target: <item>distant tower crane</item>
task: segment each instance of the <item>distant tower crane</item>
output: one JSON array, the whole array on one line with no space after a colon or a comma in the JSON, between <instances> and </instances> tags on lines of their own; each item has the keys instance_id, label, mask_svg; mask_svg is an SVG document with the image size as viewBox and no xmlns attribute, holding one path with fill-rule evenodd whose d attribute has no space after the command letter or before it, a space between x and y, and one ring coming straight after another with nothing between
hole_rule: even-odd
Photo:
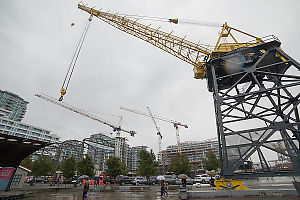
<instances>
[{"instance_id":1,"label":"distant tower crane","mask_svg":"<svg viewBox=\"0 0 300 200\"><path fill-rule=\"evenodd\" d=\"M162 141L162 135L161 135L159 127L158 127L156 122L149 107L147 107L148 110L150 115L157 130L158 131L157 134L159 137L158 136L159 146L159 152L158 152L159 154L162 150L162 144L161 139Z\"/></svg>"},{"instance_id":2,"label":"distant tower crane","mask_svg":"<svg viewBox=\"0 0 300 200\"><path fill-rule=\"evenodd\" d=\"M178 145L180 144L179 127L180 126L185 127L183 128L188 128L188 125L185 124L180 122L168 119L154 115L152 115L152 116L146 113L139 111L124 107L119 108L130 112L131 112L142 115L148 117L154 117L152 118L157 119L165 122L172 123L176 130L176 134L177 144Z\"/></svg>"},{"instance_id":3,"label":"distant tower crane","mask_svg":"<svg viewBox=\"0 0 300 200\"><path fill-rule=\"evenodd\" d=\"M72 111L81 115L87 117L91 119L99 122L112 128L113 128L113 132L116 132L116 142L115 147L116 147L115 151L115 155L120 158L121 158L121 150L120 145L122 138L121 139L120 134L121 130L123 132L129 133L133 138L136 133L135 131L129 131L121 128L120 123L122 119L122 116L121 118L118 125L114 125L114 124L108 121L102 119L86 111L67 104L57 100L45 94L39 93L41 94L35 94L35 96L36 96L47 101L55 104L62 107Z\"/></svg>"}]
</instances>

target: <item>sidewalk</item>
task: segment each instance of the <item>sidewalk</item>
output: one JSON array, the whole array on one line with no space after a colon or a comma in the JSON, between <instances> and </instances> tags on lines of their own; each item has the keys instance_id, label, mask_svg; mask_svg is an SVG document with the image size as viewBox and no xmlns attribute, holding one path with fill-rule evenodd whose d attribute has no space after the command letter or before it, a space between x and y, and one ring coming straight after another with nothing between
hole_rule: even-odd
<instances>
[{"instance_id":1,"label":"sidewalk","mask_svg":"<svg viewBox=\"0 0 300 200\"><path fill-rule=\"evenodd\" d=\"M15 189L5 192L7 191L0 191L0 200L11 199L17 199L22 198L29 194L33 194L32 193L44 190L50 191L67 190L82 190L81 186L75 187L71 184L66 184L68 185L63 184L52 186L49 185L51 184L42 184L36 183L32 186L31 186L28 184L24 184L24 187L20 189Z\"/></svg>"}]
</instances>

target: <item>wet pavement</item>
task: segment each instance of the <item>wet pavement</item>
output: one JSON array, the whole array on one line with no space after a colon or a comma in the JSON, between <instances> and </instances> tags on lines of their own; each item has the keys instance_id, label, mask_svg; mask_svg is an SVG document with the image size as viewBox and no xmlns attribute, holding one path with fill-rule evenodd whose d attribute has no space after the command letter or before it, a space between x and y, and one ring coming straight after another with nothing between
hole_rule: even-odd
<instances>
[{"instance_id":1,"label":"wet pavement","mask_svg":"<svg viewBox=\"0 0 300 200\"><path fill-rule=\"evenodd\" d=\"M172 200L178 199L178 191L176 190L169 191L169 196L166 198L161 198L160 196L159 185L155 186L151 186L151 190L142 192L122 191L124 192L116 191L112 192L96 191L96 189L91 188L88 194L90 200L144 200L153 200L168 199ZM26 195L25 200L82 200L82 187L74 187L70 184L66 189L63 185L58 188L53 188L45 184L37 185L31 187L25 186L24 190L31 193ZM275 178L264 178L247 180L243 181L245 186L247 186L253 189L261 189L265 188L274 189L294 189L292 183L293 177L277 177ZM300 200L300 197L292 196L278 196L247 196L242 198L244 200L265 199L263 200ZM198 199L221 200L234 200L241 199L241 197L222 197L216 198L200 198ZM202 188L196 188L194 187L190 190L195 191L199 190L205 191L209 191L213 189L208 185L202 185ZM297 177L299 182L299 177Z\"/></svg>"},{"instance_id":2,"label":"wet pavement","mask_svg":"<svg viewBox=\"0 0 300 200\"><path fill-rule=\"evenodd\" d=\"M157 193L153 191L148 191L150 192L99 192L95 193L95 192L88 192L89 200L146 200L155 200L168 199L173 200L178 199L177 194L171 194L166 198L161 198L158 193ZM62 192L52 193L44 192L40 193L36 193L28 196L24 199L29 200L81 200L82 198L80 193L78 192L74 192L60 191ZM256 199L267 200L300 200L300 197L294 197L288 196L290 197L245 197L241 199L245 200L252 200ZM229 198L223 197L221 198L202 198L200 199L219 200L237 200L242 198Z\"/></svg>"},{"instance_id":3,"label":"wet pavement","mask_svg":"<svg viewBox=\"0 0 300 200\"><path fill-rule=\"evenodd\" d=\"M126 200L124 199L131 200L152 200L161 199L160 195L158 192L154 191L150 191L146 192L89 192L88 194L89 200ZM24 199L37 200L80 200L82 199L81 192L67 191L49 192L45 192L35 193L29 195ZM177 194L178 193L170 193L167 199L178 199Z\"/></svg>"}]
</instances>

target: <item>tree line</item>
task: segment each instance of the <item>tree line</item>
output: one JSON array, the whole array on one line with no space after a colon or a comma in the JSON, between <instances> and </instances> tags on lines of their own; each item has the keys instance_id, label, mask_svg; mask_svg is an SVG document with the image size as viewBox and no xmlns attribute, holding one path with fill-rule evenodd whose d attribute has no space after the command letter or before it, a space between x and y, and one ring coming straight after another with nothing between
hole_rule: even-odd
<instances>
[{"instance_id":1,"label":"tree line","mask_svg":"<svg viewBox=\"0 0 300 200\"><path fill-rule=\"evenodd\" d=\"M38 159L33 162L31 161L30 157L28 157L22 161L21 165L22 165L32 170L32 175L37 176L49 176L53 175L56 170L62 171L64 177L69 178L74 177L77 171L77 175L87 175L92 178L95 174L94 168L94 164L92 160L88 155L84 158L77 162L73 155L70 157L58 163L50 158L49 156L41 155ZM148 177L158 174L158 164L154 153L152 150L149 152L143 149L138 153L139 163L137 173L138 175ZM189 174L192 168L188 158L182 154L178 153L175 157L171 159L171 163L168 167L168 171L174 172L176 175L183 174ZM128 171L125 163L121 161L118 157L111 156L105 163L107 167L106 171L106 175L113 178L119 175L127 175ZM202 161L204 166L204 169L209 170L214 170L218 169L219 165L219 161L214 153L209 150L205 157Z\"/></svg>"},{"instance_id":2,"label":"tree line","mask_svg":"<svg viewBox=\"0 0 300 200\"><path fill-rule=\"evenodd\" d=\"M77 175L87 175L91 177L95 175L94 170L94 164L89 156L87 156L79 161L77 162L73 155L71 157L67 158L61 162L57 163L56 161L45 155L41 155L38 159L33 162L31 161L30 157L25 158L22 162L21 165L22 165L32 170L31 174L36 177L41 176L52 176L56 170L62 171L63 175L67 178L71 178L75 176L75 175L77 171Z\"/></svg>"}]
</instances>

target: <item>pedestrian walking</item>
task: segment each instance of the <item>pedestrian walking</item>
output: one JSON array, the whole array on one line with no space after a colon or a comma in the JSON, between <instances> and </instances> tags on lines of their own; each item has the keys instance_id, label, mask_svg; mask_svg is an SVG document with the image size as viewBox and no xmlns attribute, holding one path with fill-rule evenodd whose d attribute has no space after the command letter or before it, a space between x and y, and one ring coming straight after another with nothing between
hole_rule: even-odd
<instances>
[{"instance_id":1,"label":"pedestrian walking","mask_svg":"<svg viewBox=\"0 0 300 200\"><path fill-rule=\"evenodd\" d=\"M211 176L210 183L211 187L215 187L215 183L214 185L215 179L212 177Z\"/></svg>"},{"instance_id":2,"label":"pedestrian walking","mask_svg":"<svg viewBox=\"0 0 300 200\"><path fill-rule=\"evenodd\" d=\"M161 197L166 196L168 196L168 194L166 190L165 189L165 181L163 180L162 179L160 184L161 188Z\"/></svg>"},{"instance_id":3,"label":"pedestrian walking","mask_svg":"<svg viewBox=\"0 0 300 200\"><path fill-rule=\"evenodd\" d=\"M89 189L89 185L88 182L85 182L83 190L82 200L88 200L88 198L87 194Z\"/></svg>"},{"instance_id":4,"label":"pedestrian walking","mask_svg":"<svg viewBox=\"0 0 300 200\"><path fill-rule=\"evenodd\" d=\"M183 188L186 188L186 182L187 184L185 176L183 179L182 177L182 182Z\"/></svg>"}]
</instances>

